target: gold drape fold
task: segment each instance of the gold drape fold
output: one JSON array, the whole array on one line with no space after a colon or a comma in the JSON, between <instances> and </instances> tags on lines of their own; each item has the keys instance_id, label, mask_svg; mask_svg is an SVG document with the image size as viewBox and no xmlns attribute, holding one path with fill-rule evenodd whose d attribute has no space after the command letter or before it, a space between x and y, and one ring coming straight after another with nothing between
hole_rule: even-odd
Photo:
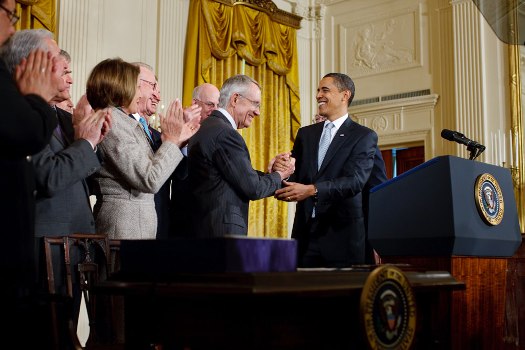
<instances>
[{"instance_id":1,"label":"gold drape fold","mask_svg":"<svg viewBox=\"0 0 525 350\"><path fill-rule=\"evenodd\" d=\"M262 85L262 100L261 115L250 128L241 131L251 155L253 167L262 171L266 169L269 160L277 154L291 149L293 139L300 124L300 108L296 35L296 29L273 20L270 14L244 2L236 2L232 4L211 0L191 0L188 21L185 55L183 102L187 106L191 101L191 97L194 87L205 82L211 83L220 88L226 79L235 74L243 73L257 80ZM287 204L270 198L250 203L249 224L248 234L252 236L267 237L287 237Z\"/></svg>"},{"instance_id":2,"label":"gold drape fold","mask_svg":"<svg viewBox=\"0 0 525 350\"><path fill-rule=\"evenodd\" d=\"M17 24L17 29L46 29L54 33L56 28L56 0L17 0L16 12L20 15L20 20Z\"/></svg>"}]
</instances>

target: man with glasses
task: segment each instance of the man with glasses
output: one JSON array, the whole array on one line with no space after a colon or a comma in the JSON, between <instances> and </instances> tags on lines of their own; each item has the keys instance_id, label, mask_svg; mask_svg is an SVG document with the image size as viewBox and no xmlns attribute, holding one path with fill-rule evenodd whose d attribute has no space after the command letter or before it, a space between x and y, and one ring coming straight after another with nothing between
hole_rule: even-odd
<instances>
[{"instance_id":1,"label":"man with glasses","mask_svg":"<svg viewBox=\"0 0 525 350\"><path fill-rule=\"evenodd\" d=\"M161 100L160 89L153 67L146 63L142 62L134 62L133 64L139 67L140 71L139 76L139 86L141 93L141 97L138 103L138 112L129 116L138 121L142 125L145 132L145 136L149 139L153 151L156 152L160 147L162 143L161 132L151 126L152 118L157 112ZM157 217L157 226L156 239L163 239L169 237L170 225L170 189L171 177L166 182L154 196L155 206ZM193 103L192 105L184 109L184 120L189 121L200 117L201 107ZM185 157L176 168L185 168ZM186 147L182 147L181 152L186 155L185 151Z\"/></svg>"},{"instance_id":2,"label":"man with glasses","mask_svg":"<svg viewBox=\"0 0 525 350\"><path fill-rule=\"evenodd\" d=\"M9 1L6 1L4 2L6 5L0 3L0 9L4 10L6 13L10 22L11 26L13 26L17 23L20 18L21 17L17 16L14 9L12 10L8 9L6 6ZM11 2L14 3L14 1Z\"/></svg>"},{"instance_id":3,"label":"man with glasses","mask_svg":"<svg viewBox=\"0 0 525 350\"><path fill-rule=\"evenodd\" d=\"M212 112L210 116L202 122L199 131L190 139L188 161L190 190L192 194L191 209L194 235L200 237L213 237L229 235L248 235L248 216L249 202L270 196L281 187L281 182L293 173L295 162L291 159L286 169L266 174L253 169L248 149L243 138L236 129L249 128L253 119L260 115L261 88L258 82L245 75L236 75L225 80L220 92L218 109Z\"/></svg>"},{"instance_id":4,"label":"man with glasses","mask_svg":"<svg viewBox=\"0 0 525 350\"><path fill-rule=\"evenodd\" d=\"M201 108L201 122L204 120L217 108L219 100L219 92L218 88L214 85L209 83L204 83L194 88L192 98L192 104L198 104Z\"/></svg>"},{"instance_id":5,"label":"man with glasses","mask_svg":"<svg viewBox=\"0 0 525 350\"><path fill-rule=\"evenodd\" d=\"M152 148L154 152L158 150L162 143L161 136L161 132L150 126L151 118L156 114L161 98L159 85L152 66L142 62L133 63L140 68L139 78L140 84L141 97L138 103L138 112L130 116L142 123L140 118L144 119L146 123L143 127L148 129L151 140ZM169 211L170 181L168 180L154 196L155 206L157 217L157 226L156 239L167 238L169 230Z\"/></svg>"}]
</instances>

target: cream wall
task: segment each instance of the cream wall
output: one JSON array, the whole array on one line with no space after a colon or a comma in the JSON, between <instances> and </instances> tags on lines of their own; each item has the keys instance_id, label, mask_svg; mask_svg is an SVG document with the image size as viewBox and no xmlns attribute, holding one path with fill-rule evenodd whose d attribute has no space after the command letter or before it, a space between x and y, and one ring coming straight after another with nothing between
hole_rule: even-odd
<instances>
[{"instance_id":1,"label":"cream wall","mask_svg":"<svg viewBox=\"0 0 525 350\"><path fill-rule=\"evenodd\" d=\"M159 79L163 101L168 101L182 95L183 51L189 0L59 0L58 40L59 46L71 53L74 83L71 93L75 102L85 92L85 83L91 69L101 60L118 56L127 61L142 61L154 66Z\"/></svg>"}]
</instances>

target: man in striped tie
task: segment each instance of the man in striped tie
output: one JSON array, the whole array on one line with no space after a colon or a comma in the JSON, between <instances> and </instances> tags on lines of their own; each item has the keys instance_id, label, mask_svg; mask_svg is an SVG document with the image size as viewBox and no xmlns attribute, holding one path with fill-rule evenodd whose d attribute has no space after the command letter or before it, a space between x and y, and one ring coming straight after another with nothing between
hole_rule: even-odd
<instances>
[{"instance_id":1,"label":"man in striped tie","mask_svg":"<svg viewBox=\"0 0 525 350\"><path fill-rule=\"evenodd\" d=\"M130 116L135 118L142 126L154 152L158 150L162 143L160 131L151 126L152 118L157 112L161 99L159 83L154 71L153 67L143 62L135 62L134 64L140 68L139 78L142 97L139 102L138 108L138 112ZM156 239L164 239L169 237L170 229L170 184L172 180L171 177L154 196L156 213L157 213L157 226ZM184 109L184 117L186 121L200 118L201 114L201 107L195 104ZM182 162L177 168L185 168ZM181 150L185 155L185 147ZM176 170L174 173L181 170Z\"/></svg>"}]
</instances>

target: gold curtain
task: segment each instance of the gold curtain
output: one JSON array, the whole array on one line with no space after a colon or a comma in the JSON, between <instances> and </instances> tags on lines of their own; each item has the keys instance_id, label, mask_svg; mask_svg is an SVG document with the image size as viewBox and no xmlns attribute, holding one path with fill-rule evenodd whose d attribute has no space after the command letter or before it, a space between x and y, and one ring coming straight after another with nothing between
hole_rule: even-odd
<instances>
[{"instance_id":1,"label":"gold curtain","mask_svg":"<svg viewBox=\"0 0 525 350\"><path fill-rule=\"evenodd\" d=\"M20 17L20 20L17 24L17 30L24 29L46 29L56 34L55 32L56 26L56 0L17 0L16 10Z\"/></svg>"},{"instance_id":2,"label":"gold curtain","mask_svg":"<svg viewBox=\"0 0 525 350\"><path fill-rule=\"evenodd\" d=\"M253 168L265 171L269 160L277 154L291 149L293 139L300 124L300 108L296 35L300 17L278 10L271 1L237 1L191 0L188 21L185 55L183 101L185 106L189 104L194 87L205 82L211 83L220 88L225 80L232 75L243 73L258 81L262 88L262 99L261 116L255 119L251 127L240 132L245 140L250 152ZM260 237L287 237L287 204L271 198L250 202L248 235Z\"/></svg>"}]
</instances>

